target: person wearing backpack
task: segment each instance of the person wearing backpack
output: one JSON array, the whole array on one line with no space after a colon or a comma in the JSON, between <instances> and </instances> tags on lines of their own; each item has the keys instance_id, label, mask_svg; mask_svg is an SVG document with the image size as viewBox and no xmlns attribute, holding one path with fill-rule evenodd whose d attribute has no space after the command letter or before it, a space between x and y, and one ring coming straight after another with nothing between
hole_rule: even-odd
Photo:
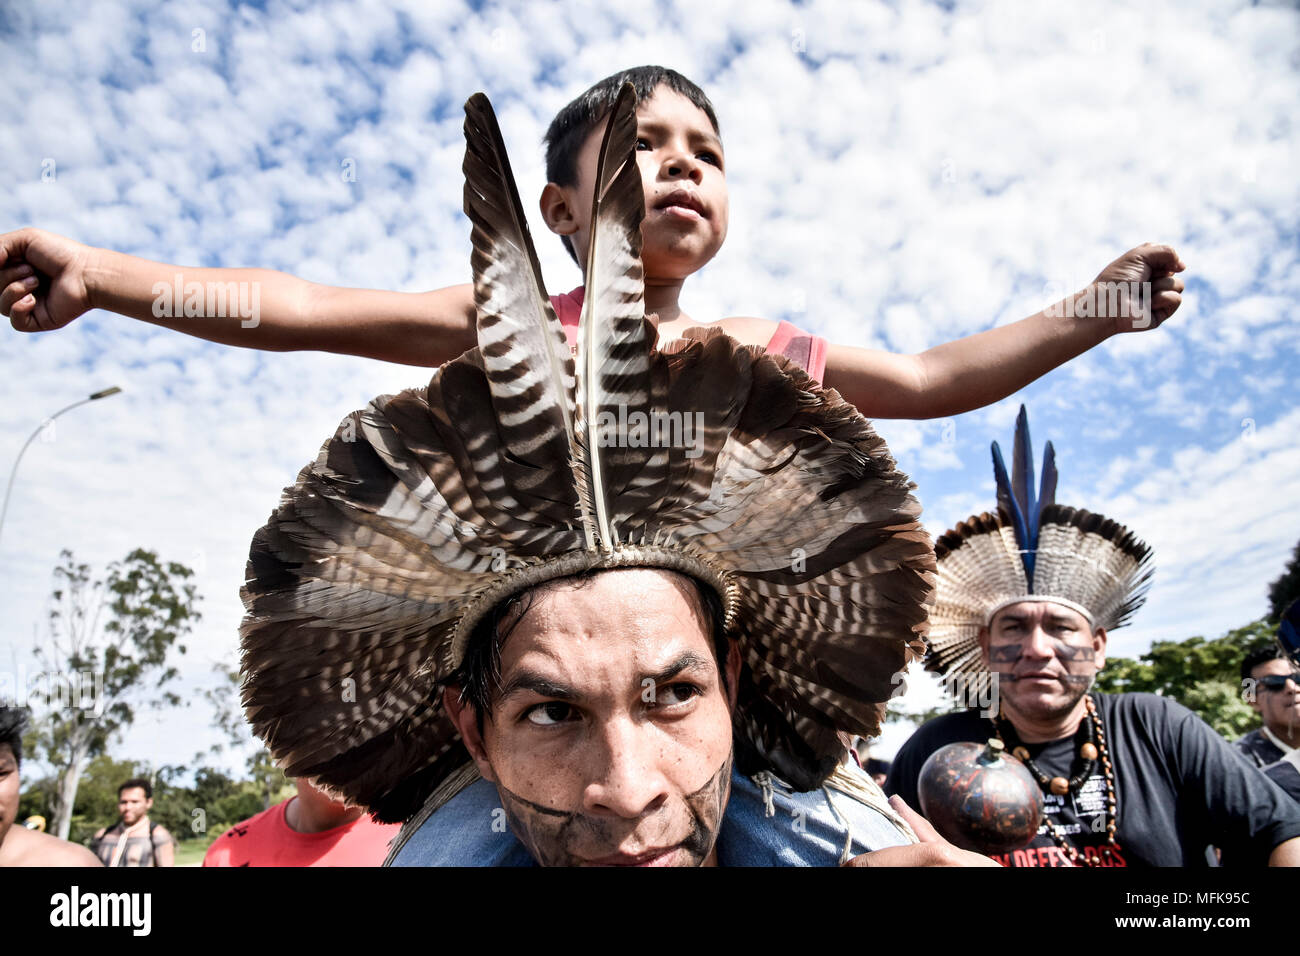
<instances>
[{"instance_id":1,"label":"person wearing backpack","mask_svg":"<svg viewBox=\"0 0 1300 956\"><path fill-rule=\"evenodd\" d=\"M106 867L174 866L174 840L165 827L148 819L148 812L152 807L152 792L149 780L142 778L133 778L123 783L118 789L120 821L95 833L91 849Z\"/></svg>"}]
</instances>

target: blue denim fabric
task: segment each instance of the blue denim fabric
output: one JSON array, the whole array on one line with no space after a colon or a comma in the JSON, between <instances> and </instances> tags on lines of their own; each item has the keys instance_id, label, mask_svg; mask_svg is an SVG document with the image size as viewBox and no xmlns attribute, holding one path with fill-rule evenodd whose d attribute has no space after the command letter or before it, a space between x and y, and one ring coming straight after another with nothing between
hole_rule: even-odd
<instances>
[{"instance_id":1,"label":"blue denim fabric","mask_svg":"<svg viewBox=\"0 0 1300 956\"><path fill-rule=\"evenodd\" d=\"M778 779L770 789L773 814L769 816L763 786L733 770L731 795L716 844L720 866L836 866L840 861L847 834L829 804L825 790L796 793ZM535 861L510 830L494 784L480 778L435 812L410 838L389 865L400 867L441 866L534 866ZM831 790L835 810L848 822L852 835L850 856L910 842L882 812L837 790ZM863 770L851 765L848 772L865 777Z\"/></svg>"}]
</instances>

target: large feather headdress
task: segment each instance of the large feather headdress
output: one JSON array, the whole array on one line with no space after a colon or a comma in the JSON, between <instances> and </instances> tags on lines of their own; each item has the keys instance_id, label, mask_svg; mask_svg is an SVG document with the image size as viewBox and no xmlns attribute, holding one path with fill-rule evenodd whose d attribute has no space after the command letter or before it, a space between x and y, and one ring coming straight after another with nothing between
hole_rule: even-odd
<instances>
[{"instance_id":1,"label":"large feather headdress","mask_svg":"<svg viewBox=\"0 0 1300 956\"><path fill-rule=\"evenodd\" d=\"M441 691L460 666L475 623L509 595L592 568L644 566L678 570L717 590L744 661L734 727L762 765L804 790L822 783L845 753L836 733L876 734L897 673L922 652L935 560L910 484L866 419L791 363L717 333L656 346L656 328L645 316L639 232L645 204L636 159L635 91L628 83L617 99L601 147L576 364L549 302L497 124L486 97L478 93L466 103L465 209L471 220L478 347L438 369L427 387L378 398L343 421L253 540L243 596L247 611L242 630L246 715L284 770L388 821L406 820L469 757L442 706Z\"/></svg>"},{"instance_id":2,"label":"large feather headdress","mask_svg":"<svg viewBox=\"0 0 1300 956\"><path fill-rule=\"evenodd\" d=\"M998 506L997 512L972 516L941 536L935 544L938 565L936 605L932 613L926 668L952 680L962 675L968 683L966 694L976 693L981 700L991 677L981 658L978 634L1001 608L1024 601L1051 601L1082 613L1092 626L1110 630L1125 625L1144 602L1153 574L1151 549L1130 530L1105 516L1055 503L1058 474L1052 442L1045 443L1041 482L1035 496L1034 464L1026 410L1022 404L1017 420L1012 467L1009 474L997 441L991 445Z\"/></svg>"}]
</instances>

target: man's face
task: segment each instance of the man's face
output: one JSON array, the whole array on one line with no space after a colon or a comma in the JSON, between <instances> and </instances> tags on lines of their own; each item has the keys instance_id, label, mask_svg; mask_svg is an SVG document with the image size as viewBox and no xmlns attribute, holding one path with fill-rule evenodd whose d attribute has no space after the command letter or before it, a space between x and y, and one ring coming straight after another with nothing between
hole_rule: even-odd
<instances>
[{"instance_id":1,"label":"man's face","mask_svg":"<svg viewBox=\"0 0 1300 956\"><path fill-rule=\"evenodd\" d=\"M10 745L6 743L0 746L0 845L4 842L10 828L14 823L18 810L20 789L19 774L19 767Z\"/></svg>"},{"instance_id":2,"label":"man's face","mask_svg":"<svg viewBox=\"0 0 1300 956\"><path fill-rule=\"evenodd\" d=\"M1283 687L1276 689L1267 688L1260 680L1269 677L1282 677L1294 674L1294 669L1288 660L1279 658L1255 666L1250 673L1255 682L1255 697L1252 706L1260 715L1267 727L1280 736L1290 736L1300 724L1300 690L1295 679L1288 680Z\"/></svg>"},{"instance_id":3,"label":"man's face","mask_svg":"<svg viewBox=\"0 0 1300 956\"><path fill-rule=\"evenodd\" d=\"M1093 632L1082 614L1058 604L1026 601L1011 605L998 612L979 638L990 671L999 674L999 695L1012 721L1018 715L1033 721L1050 720L1067 714L1087 692L1096 673L1104 666L1106 637L1103 628Z\"/></svg>"},{"instance_id":4,"label":"man's face","mask_svg":"<svg viewBox=\"0 0 1300 956\"><path fill-rule=\"evenodd\" d=\"M129 826L137 822L146 815L152 804L152 799L146 798L144 788L137 787L125 788L120 792L118 806L121 819L124 824Z\"/></svg>"},{"instance_id":5,"label":"man's face","mask_svg":"<svg viewBox=\"0 0 1300 956\"><path fill-rule=\"evenodd\" d=\"M534 592L532 604L514 627L501 651L501 680L479 739L473 707L454 707L455 687L444 698L483 774L495 783L515 834L542 865L709 865L716 861L714 846L728 797L732 762L731 708L739 667L738 650L727 656L729 695L724 689L706 621L692 584L679 576L651 569L606 571L576 586L568 581Z\"/></svg>"},{"instance_id":6,"label":"man's face","mask_svg":"<svg viewBox=\"0 0 1300 956\"><path fill-rule=\"evenodd\" d=\"M647 213L642 225L642 259L647 279L682 279L701 268L719 251L727 233L729 210L722 147L707 115L683 96L662 85L636 109L638 125L637 158L640 166ZM571 223L577 229L570 236L580 261L586 257L590 232L590 217L600 148L607 122L602 121L589 135L577 157L577 186L559 190L569 198Z\"/></svg>"}]
</instances>

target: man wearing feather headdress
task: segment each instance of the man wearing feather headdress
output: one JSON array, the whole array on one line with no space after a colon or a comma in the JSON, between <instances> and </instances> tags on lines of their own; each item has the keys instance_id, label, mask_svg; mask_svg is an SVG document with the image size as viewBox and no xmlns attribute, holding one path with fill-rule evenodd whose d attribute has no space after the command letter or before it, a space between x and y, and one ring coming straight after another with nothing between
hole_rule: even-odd
<instances>
[{"instance_id":1,"label":"man wearing feather headdress","mask_svg":"<svg viewBox=\"0 0 1300 956\"><path fill-rule=\"evenodd\" d=\"M1271 781L1236 757L1227 743L1191 711L1166 697L1135 693L1111 695L1089 692L1096 674L1104 665L1108 632L1125 624L1144 601L1152 576L1150 548L1126 528L1106 517L1055 503L1057 473L1052 443L1046 445L1041 486L1035 495L1033 461L1026 412L1021 406L1010 475L997 443L992 444L998 512L972 516L937 541L937 602L931 620L927 667L969 700L1000 700L999 712L987 717L974 710L940 716L922 726L897 754L886 788L915 806L922 764L939 748L956 741L983 742L996 736L1028 767L1044 792L1045 820L1027 848L993 856L1005 865L1204 866L1208 845L1221 848L1224 864L1300 865L1300 810Z\"/></svg>"},{"instance_id":2,"label":"man wearing feather headdress","mask_svg":"<svg viewBox=\"0 0 1300 956\"><path fill-rule=\"evenodd\" d=\"M640 242L644 202L635 157L634 89L628 84L612 110L599 155L576 361L546 294L495 118L481 94L466 103L466 210L472 220L479 347L437 370L428 387L379 398L340 426L253 541L244 596L243 663L247 717L285 769L386 822L409 821L393 855L395 863L670 865L837 862L868 853L879 863L988 863L938 840L915 815L924 844L865 774L846 765L846 734L876 734L897 672L922 650L934 557L909 483L865 418L794 363L713 332L659 344L644 307ZM628 441L618 427L633 416L691 416L700 426L689 446Z\"/></svg>"}]
</instances>

